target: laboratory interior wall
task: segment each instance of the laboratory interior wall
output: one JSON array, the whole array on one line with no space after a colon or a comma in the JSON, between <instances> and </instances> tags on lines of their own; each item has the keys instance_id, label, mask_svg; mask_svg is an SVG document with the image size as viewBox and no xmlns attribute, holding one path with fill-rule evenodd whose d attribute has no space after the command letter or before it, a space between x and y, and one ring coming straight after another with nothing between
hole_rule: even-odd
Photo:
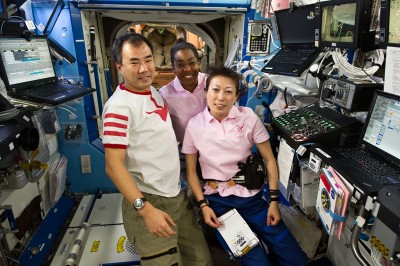
<instances>
[{"instance_id":1,"label":"laboratory interior wall","mask_svg":"<svg viewBox=\"0 0 400 266\"><path fill-rule=\"evenodd\" d=\"M59 153L68 157L67 178L67 189L74 193L95 193L99 187L105 192L116 192L115 186L105 174L105 162L98 131L99 117L99 113L95 106L97 99L97 93L95 93L57 107L55 109L58 119L60 125L60 129L57 135ZM98 89L96 82L90 79L89 71L93 71L90 67L85 47L84 34L79 10L77 10L71 5L66 4L49 36L55 40L63 47L71 53L76 59L75 63L70 64L65 61L57 62L55 66L57 76L66 79L71 82L82 82L83 86L92 87ZM37 34L41 35L44 27L54 7L55 2L49 2L31 1L30 5L34 22L37 27ZM71 138L69 134L71 128L75 128L78 126L82 128L82 132L78 138ZM89 163L90 167L83 169L83 158L89 158Z\"/></svg>"}]
</instances>

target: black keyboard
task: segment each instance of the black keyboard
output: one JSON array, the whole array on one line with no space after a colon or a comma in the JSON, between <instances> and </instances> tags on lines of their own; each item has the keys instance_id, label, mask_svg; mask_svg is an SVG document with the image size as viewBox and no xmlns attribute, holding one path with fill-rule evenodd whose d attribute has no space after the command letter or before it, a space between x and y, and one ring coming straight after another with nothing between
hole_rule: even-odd
<instances>
[{"instance_id":1,"label":"black keyboard","mask_svg":"<svg viewBox=\"0 0 400 266\"><path fill-rule=\"evenodd\" d=\"M28 95L47 96L53 95L68 90L68 86L67 88L66 84L62 84L56 83L58 84L45 85L37 88L33 88L26 91L24 92Z\"/></svg>"},{"instance_id":2,"label":"black keyboard","mask_svg":"<svg viewBox=\"0 0 400 266\"><path fill-rule=\"evenodd\" d=\"M400 184L400 168L392 166L391 164L382 159L378 158L373 154L367 151L356 148L337 148L334 150L346 158L351 159L356 163L359 168L366 172L374 179L379 183L383 185Z\"/></svg>"},{"instance_id":3,"label":"black keyboard","mask_svg":"<svg viewBox=\"0 0 400 266\"><path fill-rule=\"evenodd\" d=\"M273 62L284 64L288 64L301 65L308 61L312 55L316 52L316 49L309 49L285 48L280 51L271 60Z\"/></svg>"}]
</instances>

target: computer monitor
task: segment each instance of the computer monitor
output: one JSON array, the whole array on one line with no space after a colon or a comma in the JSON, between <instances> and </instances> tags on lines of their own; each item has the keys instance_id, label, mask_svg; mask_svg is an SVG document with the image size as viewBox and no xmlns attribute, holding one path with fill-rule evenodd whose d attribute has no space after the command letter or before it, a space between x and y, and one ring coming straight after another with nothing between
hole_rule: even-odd
<instances>
[{"instance_id":1,"label":"computer monitor","mask_svg":"<svg viewBox=\"0 0 400 266\"><path fill-rule=\"evenodd\" d=\"M400 2L396 1L385 0L381 0L380 26L380 31L379 40L381 48L385 48L388 46L395 46L400 47L400 33L397 28L400 28L400 21L398 13L400 6Z\"/></svg>"},{"instance_id":2,"label":"computer monitor","mask_svg":"<svg viewBox=\"0 0 400 266\"><path fill-rule=\"evenodd\" d=\"M370 149L383 156L390 161L399 164L400 162L400 144L398 141L400 138L399 124L400 118L400 96L381 91L376 91L375 96L373 100L363 128L361 143Z\"/></svg>"},{"instance_id":3,"label":"computer monitor","mask_svg":"<svg viewBox=\"0 0 400 266\"><path fill-rule=\"evenodd\" d=\"M0 57L2 61L0 73L6 86L13 86L18 88L26 86L35 81L47 79L50 80L54 79L55 75L47 40L44 36L37 36L29 42L24 37L4 36L0 40Z\"/></svg>"},{"instance_id":4,"label":"computer monitor","mask_svg":"<svg viewBox=\"0 0 400 266\"><path fill-rule=\"evenodd\" d=\"M316 36L318 36L319 46L322 47L328 47L362 49L367 49L374 46L375 31L370 31L372 0L333 0L316 3L316 18L317 16Z\"/></svg>"}]
</instances>

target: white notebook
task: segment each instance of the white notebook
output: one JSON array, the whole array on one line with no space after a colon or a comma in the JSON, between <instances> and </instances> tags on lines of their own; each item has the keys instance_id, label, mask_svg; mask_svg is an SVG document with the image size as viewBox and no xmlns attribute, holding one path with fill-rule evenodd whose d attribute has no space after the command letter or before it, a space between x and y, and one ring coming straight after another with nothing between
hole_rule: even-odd
<instances>
[{"instance_id":1,"label":"white notebook","mask_svg":"<svg viewBox=\"0 0 400 266\"><path fill-rule=\"evenodd\" d=\"M239 257L247 253L250 249L260 243L257 237L236 209L233 209L217 218L225 225L217 229L228 246L234 256Z\"/></svg>"}]
</instances>

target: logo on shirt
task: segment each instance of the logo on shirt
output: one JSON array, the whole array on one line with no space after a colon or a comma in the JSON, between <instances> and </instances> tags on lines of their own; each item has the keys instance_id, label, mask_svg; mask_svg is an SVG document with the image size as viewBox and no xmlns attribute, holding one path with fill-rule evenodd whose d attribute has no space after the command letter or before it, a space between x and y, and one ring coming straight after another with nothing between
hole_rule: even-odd
<instances>
[{"instance_id":1,"label":"logo on shirt","mask_svg":"<svg viewBox=\"0 0 400 266\"><path fill-rule=\"evenodd\" d=\"M236 135L237 135L243 132L244 124L240 125L235 125L235 127L233 131L235 134Z\"/></svg>"},{"instance_id":2,"label":"logo on shirt","mask_svg":"<svg viewBox=\"0 0 400 266\"><path fill-rule=\"evenodd\" d=\"M158 105L155 99L151 96L150 95L150 99L154 104L157 109L153 111L146 112L147 114L151 114L153 113L158 114L163 121L166 121L167 116L168 112L168 108L166 106L164 102L164 106L162 106Z\"/></svg>"}]
</instances>

